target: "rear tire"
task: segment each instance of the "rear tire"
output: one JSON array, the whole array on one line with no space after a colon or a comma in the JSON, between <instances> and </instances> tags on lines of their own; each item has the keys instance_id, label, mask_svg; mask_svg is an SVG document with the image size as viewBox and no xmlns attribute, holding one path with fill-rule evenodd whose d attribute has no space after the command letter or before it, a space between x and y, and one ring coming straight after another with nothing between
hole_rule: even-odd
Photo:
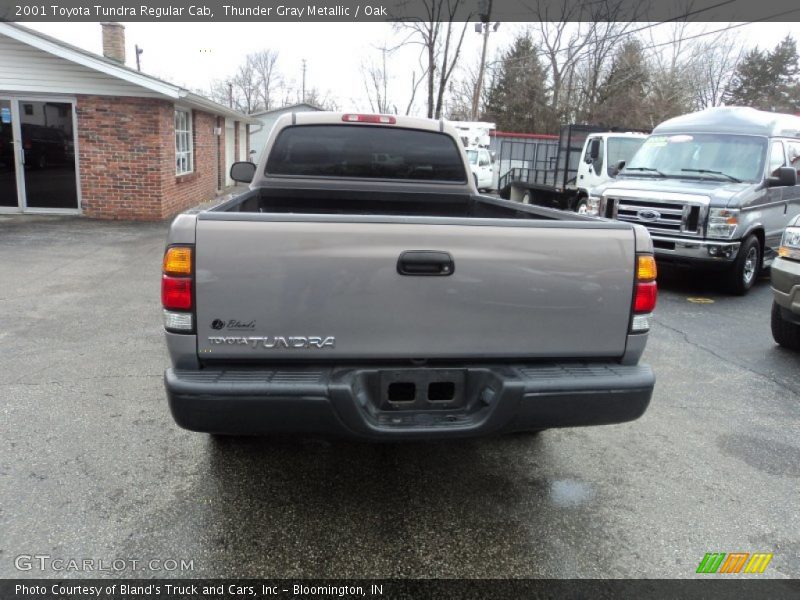
<instances>
[{"instance_id":1,"label":"rear tire","mask_svg":"<svg viewBox=\"0 0 800 600\"><path fill-rule=\"evenodd\" d=\"M776 343L783 347L793 350L800 350L800 325L785 320L782 316L780 306L773 301L771 315L771 327L772 335Z\"/></svg>"},{"instance_id":2,"label":"rear tire","mask_svg":"<svg viewBox=\"0 0 800 600\"><path fill-rule=\"evenodd\" d=\"M727 275L727 285L731 292L737 295L744 295L750 290L760 274L762 262L762 251L760 243L755 235L750 235L744 241L741 246L738 254L730 270Z\"/></svg>"},{"instance_id":3,"label":"rear tire","mask_svg":"<svg viewBox=\"0 0 800 600\"><path fill-rule=\"evenodd\" d=\"M588 201L586 197L580 197L577 201L575 207L575 212L584 215L588 214Z\"/></svg>"}]
</instances>

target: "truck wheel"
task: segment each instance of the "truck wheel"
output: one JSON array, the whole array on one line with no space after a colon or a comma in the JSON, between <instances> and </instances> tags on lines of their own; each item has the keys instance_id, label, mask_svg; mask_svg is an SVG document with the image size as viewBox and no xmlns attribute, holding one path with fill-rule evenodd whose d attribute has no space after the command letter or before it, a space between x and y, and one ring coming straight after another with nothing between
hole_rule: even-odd
<instances>
[{"instance_id":1,"label":"truck wheel","mask_svg":"<svg viewBox=\"0 0 800 600\"><path fill-rule=\"evenodd\" d=\"M773 301L771 315L771 329L773 338L779 345L792 350L800 350L800 325L785 320L782 316L780 306Z\"/></svg>"},{"instance_id":2,"label":"truck wheel","mask_svg":"<svg viewBox=\"0 0 800 600\"><path fill-rule=\"evenodd\" d=\"M476 174L473 174L473 177L476 189L480 192L480 189L478 183L478 178Z\"/></svg>"},{"instance_id":3,"label":"truck wheel","mask_svg":"<svg viewBox=\"0 0 800 600\"><path fill-rule=\"evenodd\" d=\"M580 197L577 201L575 208L575 212L579 214L583 214L584 215L588 213L588 201L586 197Z\"/></svg>"},{"instance_id":4,"label":"truck wheel","mask_svg":"<svg viewBox=\"0 0 800 600\"><path fill-rule=\"evenodd\" d=\"M762 259L761 258L762 254L760 244L755 235L750 235L743 242L734 263L727 276L727 282L731 292L738 295L744 295L751 289L761 270Z\"/></svg>"},{"instance_id":5,"label":"truck wheel","mask_svg":"<svg viewBox=\"0 0 800 600\"><path fill-rule=\"evenodd\" d=\"M522 203L525 204L531 204L531 193L529 192L525 192L522 198Z\"/></svg>"}]
</instances>

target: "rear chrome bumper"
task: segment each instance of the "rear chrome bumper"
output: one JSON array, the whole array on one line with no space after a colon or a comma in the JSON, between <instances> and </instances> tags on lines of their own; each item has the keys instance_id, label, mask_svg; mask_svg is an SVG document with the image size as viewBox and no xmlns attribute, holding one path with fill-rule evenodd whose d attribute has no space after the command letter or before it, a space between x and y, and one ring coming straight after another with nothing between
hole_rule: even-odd
<instances>
[{"instance_id":1,"label":"rear chrome bumper","mask_svg":"<svg viewBox=\"0 0 800 600\"><path fill-rule=\"evenodd\" d=\"M729 242L721 241L695 240L684 238L665 236L651 235L654 247L654 252L657 259L694 261L706 263L730 264L734 261L738 253L741 242L737 241Z\"/></svg>"},{"instance_id":2,"label":"rear chrome bumper","mask_svg":"<svg viewBox=\"0 0 800 600\"><path fill-rule=\"evenodd\" d=\"M651 398L656 378L648 365L623 366L616 363L569 363L455 366L444 368L337 367L260 370L229 369L192 371L168 369L164 377L170 408L177 424L189 430L226 434L308 433L377 440L465 437L549 428L610 424L634 420L644 413ZM413 385L415 398L409 401L392 402L387 384L393 382ZM430 383L453 382L451 396L430 401Z\"/></svg>"}]
</instances>

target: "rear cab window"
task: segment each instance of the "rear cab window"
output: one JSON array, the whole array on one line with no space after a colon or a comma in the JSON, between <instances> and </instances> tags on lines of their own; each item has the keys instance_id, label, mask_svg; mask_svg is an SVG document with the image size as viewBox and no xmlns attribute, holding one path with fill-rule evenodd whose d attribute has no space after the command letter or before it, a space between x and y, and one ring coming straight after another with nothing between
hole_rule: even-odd
<instances>
[{"instance_id":1,"label":"rear cab window","mask_svg":"<svg viewBox=\"0 0 800 600\"><path fill-rule=\"evenodd\" d=\"M308 177L334 177L400 180L453 183L466 183L467 179L460 149L453 138L443 133L410 129L363 125L297 125L284 128L273 145L265 169L265 175Z\"/></svg>"}]
</instances>

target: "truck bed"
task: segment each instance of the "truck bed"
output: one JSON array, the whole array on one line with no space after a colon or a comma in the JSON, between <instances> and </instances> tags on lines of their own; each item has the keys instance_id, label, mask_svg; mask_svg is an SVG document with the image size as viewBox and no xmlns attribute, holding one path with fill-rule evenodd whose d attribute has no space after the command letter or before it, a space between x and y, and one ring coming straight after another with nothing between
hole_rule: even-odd
<instances>
[{"instance_id":1,"label":"truck bed","mask_svg":"<svg viewBox=\"0 0 800 600\"><path fill-rule=\"evenodd\" d=\"M521 219L587 221L585 217L574 214L523 205L494 197L474 194L395 191L389 190L380 192L343 187L337 189L297 187L259 188L243 193L211 209L210 213L223 213L321 215L378 215L505 219Z\"/></svg>"}]
</instances>

